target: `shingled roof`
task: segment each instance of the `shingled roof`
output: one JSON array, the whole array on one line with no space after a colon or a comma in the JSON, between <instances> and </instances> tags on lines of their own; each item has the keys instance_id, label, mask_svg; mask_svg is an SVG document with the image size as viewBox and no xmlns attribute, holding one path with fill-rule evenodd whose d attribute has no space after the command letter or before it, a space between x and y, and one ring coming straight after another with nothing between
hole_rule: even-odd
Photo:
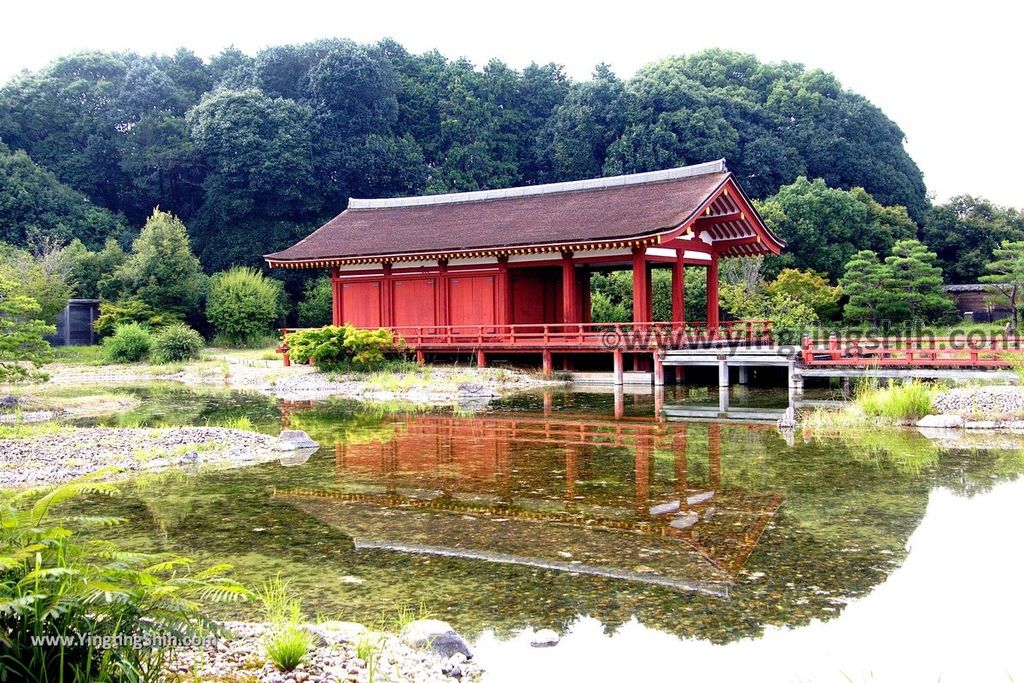
<instances>
[{"instance_id":1,"label":"shingled roof","mask_svg":"<svg viewBox=\"0 0 1024 683\"><path fill-rule=\"evenodd\" d=\"M318 267L389 259L404 260L444 256L510 253L519 247L536 247L543 251L613 245L622 240L646 239L645 243L657 243L658 238L700 218L707 219L712 205L726 187L733 187L746 210L743 222L756 224L756 232L772 245L767 250L776 254L783 243L768 231L725 166L724 160L699 165L623 176L486 191L390 199L351 199L346 210L295 245L265 257L271 266Z\"/></svg>"}]
</instances>

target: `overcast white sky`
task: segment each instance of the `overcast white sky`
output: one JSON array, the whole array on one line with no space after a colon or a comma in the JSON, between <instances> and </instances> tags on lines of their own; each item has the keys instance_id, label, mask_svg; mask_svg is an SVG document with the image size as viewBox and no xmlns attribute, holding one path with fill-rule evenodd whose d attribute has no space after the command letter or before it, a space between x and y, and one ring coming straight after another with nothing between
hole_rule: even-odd
<instances>
[{"instance_id":1,"label":"overcast white sky","mask_svg":"<svg viewBox=\"0 0 1024 683\"><path fill-rule=\"evenodd\" d=\"M1002 204L1024 208L1024 188L1018 168L1024 156L1024 136L1020 133L1024 44L1019 33L1023 11L1011 0L994 1L902 3L898 0L833 3L734 0L730 2L568 2L525 0L514 2L372 2L290 0L285 2L195 0L155 3L141 1L83 0L68 2L38 1L7 3L0 10L0 82L24 68L35 69L72 50L88 48L166 53L184 45L206 59L231 43L250 54L267 45L303 42L323 37L342 36L365 42L391 36L415 53L435 48L450 57L466 56L479 65L495 56L518 68L532 61L562 63L573 78L587 78L596 63L606 61L623 77L663 56L719 47L748 51L765 61L791 60L834 72L845 86L868 97L903 128L910 153L923 169L930 192L940 201L959 193L982 195Z\"/></svg>"}]
</instances>

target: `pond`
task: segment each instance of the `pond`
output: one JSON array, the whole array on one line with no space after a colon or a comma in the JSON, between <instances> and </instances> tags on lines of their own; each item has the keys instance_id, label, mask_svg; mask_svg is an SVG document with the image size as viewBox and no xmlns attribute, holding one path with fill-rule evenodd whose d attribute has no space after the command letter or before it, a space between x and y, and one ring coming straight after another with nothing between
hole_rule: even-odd
<instances>
[{"instance_id":1,"label":"pond","mask_svg":"<svg viewBox=\"0 0 1024 683\"><path fill-rule=\"evenodd\" d=\"M1024 452L1016 448L950 447L906 429L867 433L856 438L819 440L781 433L771 422L686 418L703 410L714 417L717 389L672 389L664 396L591 391L531 393L497 401L483 411L374 409L347 402L281 403L253 394L154 386L129 390L142 398L140 409L105 419L104 424L208 424L245 416L260 430L275 433L284 426L305 430L323 446L307 460L230 470L152 474L126 483L124 496L97 504L128 519L115 538L138 549L175 551L203 560L232 562L237 577L253 586L279 573L302 598L308 615L375 623L406 609L445 619L473 643L492 680L619 680L670 675L705 680L974 680L1022 675L1020 615L1024 610L1021 584ZM786 406L785 394L737 387L728 404L746 417ZM563 641L552 649L530 648L529 633L542 627L558 630Z\"/></svg>"}]
</instances>

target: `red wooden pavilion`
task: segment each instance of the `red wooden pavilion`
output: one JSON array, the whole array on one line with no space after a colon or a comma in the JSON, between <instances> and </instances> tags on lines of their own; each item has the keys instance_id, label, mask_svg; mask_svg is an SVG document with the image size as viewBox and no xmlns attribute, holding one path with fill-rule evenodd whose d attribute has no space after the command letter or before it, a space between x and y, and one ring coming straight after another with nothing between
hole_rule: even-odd
<instances>
[{"instance_id":1,"label":"red wooden pavilion","mask_svg":"<svg viewBox=\"0 0 1024 683\"><path fill-rule=\"evenodd\" d=\"M738 342L764 339L770 332L768 321L719 321L718 270L720 258L778 254L785 244L767 227L723 160L691 166L638 174L493 190L406 198L350 199L346 210L295 245L265 257L272 267L330 269L333 289L333 323L367 327L388 327L416 348L420 359L427 353L476 352L481 365L488 354L540 353L548 370L553 350L570 364L573 353L611 351L620 371L622 352L634 353L641 368L653 350L711 339ZM626 326L592 323L589 280L593 271L631 268L633 276L633 323ZM708 300L705 321L686 320L684 274L687 267L706 268ZM672 321L653 322L650 272L655 266L672 269Z\"/></svg>"}]
</instances>

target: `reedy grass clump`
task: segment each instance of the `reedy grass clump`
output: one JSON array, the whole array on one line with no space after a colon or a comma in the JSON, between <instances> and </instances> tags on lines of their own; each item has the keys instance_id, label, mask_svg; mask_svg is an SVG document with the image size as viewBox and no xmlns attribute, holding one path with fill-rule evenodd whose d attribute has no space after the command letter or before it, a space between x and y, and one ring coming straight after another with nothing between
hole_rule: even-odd
<instances>
[{"instance_id":1,"label":"reedy grass clump","mask_svg":"<svg viewBox=\"0 0 1024 683\"><path fill-rule=\"evenodd\" d=\"M897 422L915 421L929 414L932 409L932 399L935 392L931 386L917 380L883 387L874 387L866 385L857 392L855 402L867 416L881 418Z\"/></svg>"},{"instance_id":2,"label":"reedy grass clump","mask_svg":"<svg viewBox=\"0 0 1024 683\"><path fill-rule=\"evenodd\" d=\"M313 645L312 635L301 625L301 602L291 594L287 581L278 575L264 582L257 596L262 604L264 615L272 630L265 643L265 655L282 671L290 671L296 668L308 654Z\"/></svg>"}]
</instances>

